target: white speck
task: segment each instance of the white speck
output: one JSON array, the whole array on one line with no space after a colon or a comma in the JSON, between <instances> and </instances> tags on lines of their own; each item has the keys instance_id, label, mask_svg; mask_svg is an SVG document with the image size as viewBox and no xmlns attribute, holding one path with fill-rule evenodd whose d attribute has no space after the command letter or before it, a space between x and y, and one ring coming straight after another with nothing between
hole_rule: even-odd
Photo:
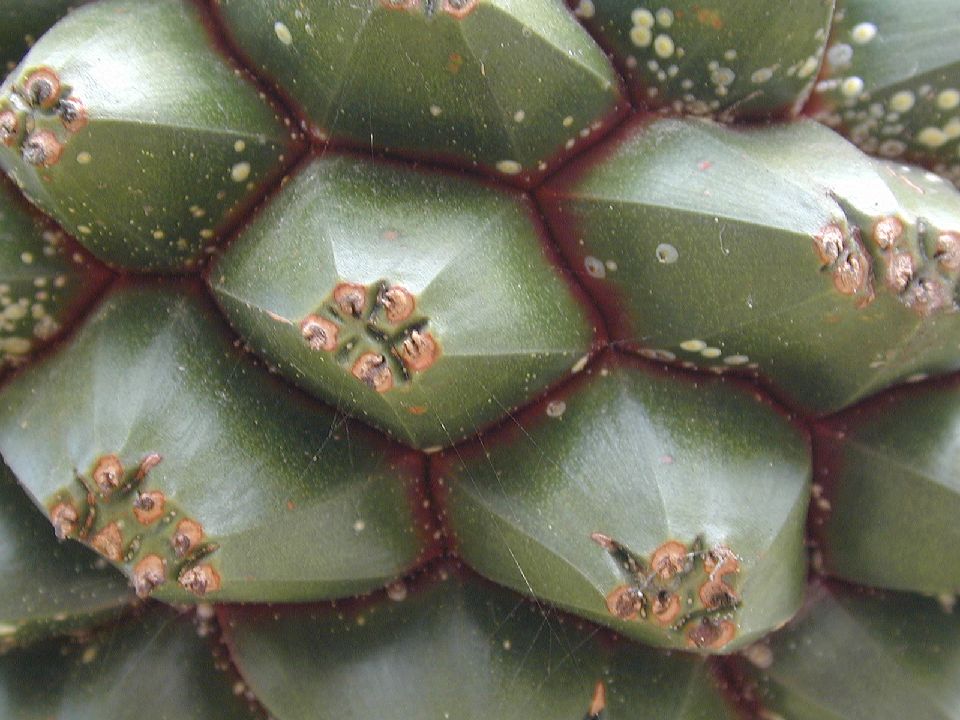
<instances>
[{"instance_id":1,"label":"white speck","mask_svg":"<svg viewBox=\"0 0 960 720\"><path fill-rule=\"evenodd\" d=\"M281 20L274 23L274 32L281 43L288 46L292 44L293 38L289 29Z\"/></svg>"},{"instance_id":2,"label":"white speck","mask_svg":"<svg viewBox=\"0 0 960 720\"><path fill-rule=\"evenodd\" d=\"M797 72L797 76L801 78L805 78L813 74L817 69L819 63L817 57L809 56L800 67Z\"/></svg>"},{"instance_id":3,"label":"white speck","mask_svg":"<svg viewBox=\"0 0 960 720\"><path fill-rule=\"evenodd\" d=\"M852 76L845 79L841 84L841 91L844 96L852 98L859 96L863 92L864 86L864 82L860 77Z\"/></svg>"},{"instance_id":4,"label":"white speck","mask_svg":"<svg viewBox=\"0 0 960 720\"><path fill-rule=\"evenodd\" d=\"M563 127L567 128L572 126L574 122L574 118L571 116L567 116L563 119L562 123Z\"/></svg>"},{"instance_id":5,"label":"white speck","mask_svg":"<svg viewBox=\"0 0 960 720\"><path fill-rule=\"evenodd\" d=\"M592 0L580 0L580 1L574 11L574 14L582 18L592 18L595 13L595 7Z\"/></svg>"},{"instance_id":6,"label":"white speck","mask_svg":"<svg viewBox=\"0 0 960 720\"><path fill-rule=\"evenodd\" d=\"M656 21L663 27L668 28L672 26L674 21L674 13L668 8L660 8L656 14Z\"/></svg>"},{"instance_id":7,"label":"white speck","mask_svg":"<svg viewBox=\"0 0 960 720\"><path fill-rule=\"evenodd\" d=\"M249 162L243 161L234 165L231 170L231 178L233 181L238 183L246 181L249 177L251 172L251 166Z\"/></svg>"},{"instance_id":8,"label":"white speck","mask_svg":"<svg viewBox=\"0 0 960 720\"><path fill-rule=\"evenodd\" d=\"M891 98L889 104L891 109L898 113L903 113L907 112L913 108L915 104L915 97L914 93L908 90L896 92Z\"/></svg>"},{"instance_id":9,"label":"white speck","mask_svg":"<svg viewBox=\"0 0 960 720\"><path fill-rule=\"evenodd\" d=\"M654 42L654 49L658 56L662 58L669 58L674 54L675 48L674 42L671 37L665 34L662 34L657 36Z\"/></svg>"},{"instance_id":10,"label":"white speck","mask_svg":"<svg viewBox=\"0 0 960 720\"><path fill-rule=\"evenodd\" d=\"M723 56L725 60L730 61L734 61L737 57L737 51L734 49L729 49L724 52Z\"/></svg>"},{"instance_id":11,"label":"white speck","mask_svg":"<svg viewBox=\"0 0 960 720\"><path fill-rule=\"evenodd\" d=\"M708 346L704 341L697 339L692 339L680 343L680 348L689 352L700 352Z\"/></svg>"},{"instance_id":12,"label":"white speck","mask_svg":"<svg viewBox=\"0 0 960 720\"><path fill-rule=\"evenodd\" d=\"M867 22L863 22L856 25L851 32L851 37L854 42L861 45L868 43L873 40L877 33L877 27L873 23Z\"/></svg>"},{"instance_id":13,"label":"white speck","mask_svg":"<svg viewBox=\"0 0 960 720\"><path fill-rule=\"evenodd\" d=\"M244 151L246 149L246 145L245 141L241 140L237 140L234 144L234 150L239 153Z\"/></svg>"},{"instance_id":14,"label":"white speck","mask_svg":"<svg viewBox=\"0 0 960 720\"><path fill-rule=\"evenodd\" d=\"M655 22L654 14L645 8L637 8L631 12L631 21L636 26L652 28Z\"/></svg>"},{"instance_id":15,"label":"white speck","mask_svg":"<svg viewBox=\"0 0 960 720\"><path fill-rule=\"evenodd\" d=\"M89 226L85 225L79 225L77 229L82 234L87 235L92 233L92 229Z\"/></svg>"},{"instance_id":16,"label":"white speck","mask_svg":"<svg viewBox=\"0 0 960 720\"><path fill-rule=\"evenodd\" d=\"M731 355L724 358L724 363L731 366L735 366L744 365L749 363L749 357L745 355Z\"/></svg>"},{"instance_id":17,"label":"white speck","mask_svg":"<svg viewBox=\"0 0 960 720\"><path fill-rule=\"evenodd\" d=\"M593 256L586 256L584 260L584 266L588 274L592 277L600 279L604 278L606 274L606 270L602 261Z\"/></svg>"},{"instance_id":18,"label":"white speck","mask_svg":"<svg viewBox=\"0 0 960 720\"><path fill-rule=\"evenodd\" d=\"M406 599L408 591L406 584L402 580L398 580L391 583L387 586L387 595L389 599L396 602L400 602Z\"/></svg>"},{"instance_id":19,"label":"white speck","mask_svg":"<svg viewBox=\"0 0 960 720\"><path fill-rule=\"evenodd\" d=\"M649 47L652 41L653 36L649 27L640 25L636 25L631 28L630 35L631 42L638 47Z\"/></svg>"},{"instance_id":20,"label":"white speck","mask_svg":"<svg viewBox=\"0 0 960 720\"><path fill-rule=\"evenodd\" d=\"M525 113L522 109L518 110L514 113L513 120L518 123L523 122L525 118Z\"/></svg>"},{"instance_id":21,"label":"white speck","mask_svg":"<svg viewBox=\"0 0 960 720\"><path fill-rule=\"evenodd\" d=\"M34 257L32 253L28 252L22 252L20 256L21 262L28 265L33 263Z\"/></svg>"},{"instance_id":22,"label":"white speck","mask_svg":"<svg viewBox=\"0 0 960 720\"><path fill-rule=\"evenodd\" d=\"M673 264L678 260L679 254L677 250L673 245L666 243L661 243L656 248L655 253L658 261L663 264Z\"/></svg>"},{"instance_id":23,"label":"white speck","mask_svg":"<svg viewBox=\"0 0 960 720\"><path fill-rule=\"evenodd\" d=\"M617 263L613 260L607 260L605 263L606 269L611 272L617 271L618 267Z\"/></svg>"},{"instance_id":24,"label":"white speck","mask_svg":"<svg viewBox=\"0 0 960 720\"><path fill-rule=\"evenodd\" d=\"M768 645L764 644L755 644L743 650L742 653L752 664L761 669L767 669L772 665L774 657L772 651Z\"/></svg>"},{"instance_id":25,"label":"white speck","mask_svg":"<svg viewBox=\"0 0 960 720\"><path fill-rule=\"evenodd\" d=\"M589 361L590 355L585 355L578 360L571 368L571 372L575 374L581 372L585 368Z\"/></svg>"},{"instance_id":26,"label":"white speck","mask_svg":"<svg viewBox=\"0 0 960 720\"><path fill-rule=\"evenodd\" d=\"M165 236L165 232L162 230L158 229L158 230L153 231L152 236L154 239L158 240L162 240Z\"/></svg>"},{"instance_id":27,"label":"white speck","mask_svg":"<svg viewBox=\"0 0 960 720\"><path fill-rule=\"evenodd\" d=\"M566 410L566 402L559 400L549 402L546 408L546 413L548 417L555 418L560 418Z\"/></svg>"},{"instance_id":28,"label":"white speck","mask_svg":"<svg viewBox=\"0 0 960 720\"><path fill-rule=\"evenodd\" d=\"M522 166L517 162L513 160L501 160L496 163L496 169L500 172L507 175L518 175L522 170Z\"/></svg>"},{"instance_id":29,"label":"white speck","mask_svg":"<svg viewBox=\"0 0 960 720\"><path fill-rule=\"evenodd\" d=\"M365 528L365 523L362 519L358 519L353 525L354 532L362 532Z\"/></svg>"},{"instance_id":30,"label":"white speck","mask_svg":"<svg viewBox=\"0 0 960 720\"><path fill-rule=\"evenodd\" d=\"M938 148L945 144L948 140L946 133L939 128L933 127L927 127L920 131L916 138L918 143L931 148Z\"/></svg>"},{"instance_id":31,"label":"white speck","mask_svg":"<svg viewBox=\"0 0 960 720\"><path fill-rule=\"evenodd\" d=\"M507 651L511 650L512 646L512 644L510 640L509 639L505 639L502 644L503 649Z\"/></svg>"},{"instance_id":32,"label":"white speck","mask_svg":"<svg viewBox=\"0 0 960 720\"><path fill-rule=\"evenodd\" d=\"M89 164L92 160L92 155L86 151L79 152L76 157L77 164L85 165Z\"/></svg>"},{"instance_id":33,"label":"white speck","mask_svg":"<svg viewBox=\"0 0 960 720\"><path fill-rule=\"evenodd\" d=\"M701 351L701 355L706 358L711 359L719 357L723 353L720 349L713 347L707 347Z\"/></svg>"},{"instance_id":34,"label":"white speck","mask_svg":"<svg viewBox=\"0 0 960 720\"><path fill-rule=\"evenodd\" d=\"M429 110L430 114L434 117L441 115L443 109L439 106L434 104L429 106Z\"/></svg>"},{"instance_id":35,"label":"white speck","mask_svg":"<svg viewBox=\"0 0 960 720\"><path fill-rule=\"evenodd\" d=\"M947 110L951 110L960 106L960 92L956 89L948 89L939 93L936 100L937 105L940 109Z\"/></svg>"},{"instance_id":36,"label":"white speck","mask_svg":"<svg viewBox=\"0 0 960 720\"><path fill-rule=\"evenodd\" d=\"M830 48L827 54L827 60L830 65L836 68L845 67L849 65L853 57L853 49L849 44L841 43Z\"/></svg>"},{"instance_id":37,"label":"white speck","mask_svg":"<svg viewBox=\"0 0 960 720\"><path fill-rule=\"evenodd\" d=\"M773 75L773 70L769 68L762 68L755 71L751 76L751 81L756 84L764 83L770 80Z\"/></svg>"}]
</instances>

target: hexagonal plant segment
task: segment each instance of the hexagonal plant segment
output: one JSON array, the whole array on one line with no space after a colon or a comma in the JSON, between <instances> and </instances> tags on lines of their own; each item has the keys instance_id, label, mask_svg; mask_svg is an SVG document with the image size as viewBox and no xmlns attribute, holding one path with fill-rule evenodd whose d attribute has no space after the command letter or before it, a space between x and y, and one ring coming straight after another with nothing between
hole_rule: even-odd
<instances>
[{"instance_id":1,"label":"hexagonal plant segment","mask_svg":"<svg viewBox=\"0 0 960 720\"><path fill-rule=\"evenodd\" d=\"M524 196L463 177L434 174L355 156L328 153L306 165L246 229L211 271L209 282L223 310L246 341L284 376L347 413L367 420L405 443L424 449L450 445L501 419L587 360L597 336L595 319L571 278L558 267L531 204Z\"/></svg>"}]
</instances>

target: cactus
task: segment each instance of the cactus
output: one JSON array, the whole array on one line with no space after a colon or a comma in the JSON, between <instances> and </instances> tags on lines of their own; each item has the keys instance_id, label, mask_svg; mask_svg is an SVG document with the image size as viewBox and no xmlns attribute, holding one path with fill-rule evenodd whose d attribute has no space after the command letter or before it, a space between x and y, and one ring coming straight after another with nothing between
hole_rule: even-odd
<instances>
[{"instance_id":1,"label":"cactus","mask_svg":"<svg viewBox=\"0 0 960 720\"><path fill-rule=\"evenodd\" d=\"M957 154L960 66L950 0L797 0L791 3L564 0L15 0L0 8L0 232L0 708L3 718L405 718L854 720L909 716L960 720L955 604L960 568L952 552L960 490L960 199Z\"/></svg>"}]
</instances>

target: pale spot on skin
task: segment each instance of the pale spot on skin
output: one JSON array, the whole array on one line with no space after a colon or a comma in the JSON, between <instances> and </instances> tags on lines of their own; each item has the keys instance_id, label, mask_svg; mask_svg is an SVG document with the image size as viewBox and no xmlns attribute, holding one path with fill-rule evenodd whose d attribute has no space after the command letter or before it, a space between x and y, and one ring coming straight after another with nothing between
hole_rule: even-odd
<instances>
[{"instance_id":1,"label":"pale spot on skin","mask_svg":"<svg viewBox=\"0 0 960 720\"><path fill-rule=\"evenodd\" d=\"M873 40L877 34L877 26L870 22L863 22L855 26L851 32L851 39L856 43L861 45L866 44Z\"/></svg>"},{"instance_id":2,"label":"pale spot on skin","mask_svg":"<svg viewBox=\"0 0 960 720\"><path fill-rule=\"evenodd\" d=\"M656 14L656 20L658 24L666 28L672 27L674 20L674 13L668 8L660 8Z\"/></svg>"},{"instance_id":3,"label":"pale spot on skin","mask_svg":"<svg viewBox=\"0 0 960 720\"><path fill-rule=\"evenodd\" d=\"M234 150L239 153L244 151L246 147L245 141L241 140L237 140L234 144Z\"/></svg>"},{"instance_id":4,"label":"pale spot on skin","mask_svg":"<svg viewBox=\"0 0 960 720\"><path fill-rule=\"evenodd\" d=\"M507 175L518 175L522 170L522 166L517 162L513 160L501 160L496 163L496 169L500 172Z\"/></svg>"},{"instance_id":5,"label":"pale spot on skin","mask_svg":"<svg viewBox=\"0 0 960 720\"><path fill-rule=\"evenodd\" d=\"M293 42L293 37L288 27L282 21L277 21L274 25L274 31L279 41L286 46L290 46Z\"/></svg>"},{"instance_id":6,"label":"pale spot on skin","mask_svg":"<svg viewBox=\"0 0 960 720\"><path fill-rule=\"evenodd\" d=\"M772 69L768 68L760 68L751 75L751 81L756 84L765 83L771 79L773 75Z\"/></svg>"},{"instance_id":7,"label":"pale spot on skin","mask_svg":"<svg viewBox=\"0 0 960 720\"><path fill-rule=\"evenodd\" d=\"M925 146L932 148L938 148L945 144L948 140L947 134L939 128L931 127L927 127L920 131L917 136L917 142Z\"/></svg>"},{"instance_id":8,"label":"pale spot on skin","mask_svg":"<svg viewBox=\"0 0 960 720\"><path fill-rule=\"evenodd\" d=\"M580 1L574 11L575 15L582 18L592 18L595 13L595 7L592 0L580 0Z\"/></svg>"},{"instance_id":9,"label":"pale spot on skin","mask_svg":"<svg viewBox=\"0 0 960 720\"><path fill-rule=\"evenodd\" d=\"M631 20L634 25L643 27L652 28L655 23L654 15L648 10L644 8L638 8L631 12Z\"/></svg>"},{"instance_id":10,"label":"pale spot on skin","mask_svg":"<svg viewBox=\"0 0 960 720\"><path fill-rule=\"evenodd\" d=\"M566 404L564 401L556 400L551 402L547 405L546 412L547 416L553 418L560 418L564 413L566 409Z\"/></svg>"},{"instance_id":11,"label":"pale spot on skin","mask_svg":"<svg viewBox=\"0 0 960 720\"><path fill-rule=\"evenodd\" d=\"M635 25L630 32L630 37L631 41L635 46L644 48L649 47L652 41L653 37L651 30L647 27L639 25Z\"/></svg>"},{"instance_id":12,"label":"pale spot on skin","mask_svg":"<svg viewBox=\"0 0 960 720\"><path fill-rule=\"evenodd\" d=\"M89 164L92 160L92 156L89 152L83 151L76 156L76 160L78 164L85 165Z\"/></svg>"},{"instance_id":13,"label":"pale spot on skin","mask_svg":"<svg viewBox=\"0 0 960 720\"><path fill-rule=\"evenodd\" d=\"M592 277L599 279L605 278L606 273L606 269L602 261L593 256L587 256L584 260L584 266L588 274Z\"/></svg>"},{"instance_id":14,"label":"pale spot on skin","mask_svg":"<svg viewBox=\"0 0 960 720\"><path fill-rule=\"evenodd\" d=\"M951 110L960 106L960 91L953 89L948 89L939 93L936 102L939 109L946 110Z\"/></svg>"},{"instance_id":15,"label":"pale spot on skin","mask_svg":"<svg viewBox=\"0 0 960 720\"><path fill-rule=\"evenodd\" d=\"M442 114L442 110L439 106L435 105L431 105L429 109L430 114L434 117L437 117Z\"/></svg>"},{"instance_id":16,"label":"pale spot on skin","mask_svg":"<svg viewBox=\"0 0 960 720\"><path fill-rule=\"evenodd\" d=\"M663 34L657 36L654 42L654 50L658 56L665 59L670 57L674 54L675 48L674 42L670 36Z\"/></svg>"},{"instance_id":17,"label":"pale spot on skin","mask_svg":"<svg viewBox=\"0 0 960 720\"><path fill-rule=\"evenodd\" d=\"M845 79L841 84L841 93L845 96L851 98L858 97L863 92L864 86L864 82L860 77L852 76Z\"/></svg>"},{"instance_id":18,"label":"pale spot on skin","mask_svg":"<svg viewBox=\"0 0 960 720\"><path fill-rule=\"evenodd\" d=\"M899 113L907 112L913 108L915 104L915 96L913 92L905 90L896 93L891 97L889 105L891 109Z\"/></svg>"},{"instance_id":19,"label":"pale spot on skin","mask_svg":"<svg viewBox=\"0 0 960 720\"><path fill-rule=\"evenodd\" d=\"M688 352L700 352L708 346L704 341L697 339L692 339L680 343L680 348Z\"/></svg>"},{"instance_id":20,"label":"pale spot on skin","mask_svg":"<svg viewBox=\"0 0 960 720\"><path fill-rule=\"evenodd\" d=\"M735 366L744 365L749 363L749 357L745 355L731 355L724 358L724 363L731 366Z\"/></svg>"},{"instance_id":21,"label":"pale spot on skin","mask_svg":"<svg viewBox=\"0 0 960 720\"><path fill-rule=\"evenodd\" d=\"M519 110L514 113L513 118L515 122L520 123L524 121L525 117L525 113L523 110Z\"/></svg>"},{"instance_id":22,"label":"pale spot on skin","mask_svg":"<svg viewBox=\"0 0 960 720\"><path fill-rule=\"evenodd\" d=\"M707 347L701 351L701 355L705 358L712 359L719 357L723 353L719 348L711 347Z\"/></svg>"},{"instance_id":23,"label":"pale spot on skin","mask_svg":"<svg viewBox=\"0 0 960 720\"><path fill-rule=\"evenodd\" d=\"M666 243L661 243L656 248L655 253L658 261L663 264L673 264L678 260L679 254L676 248L670 244Z\"/></svg>"},{"instance_id":24,"label":"pale spot on skin","mask_svg":"<svg viewBox=\"0 0 960 720\"><path fill-rule=\"evenodd\" d=\"M251 167L250 163L243 161L234 165L231 170L231 178L233 181L238 183L246 181L249 177L251 172Z\"/></svg>"}]
</instances>

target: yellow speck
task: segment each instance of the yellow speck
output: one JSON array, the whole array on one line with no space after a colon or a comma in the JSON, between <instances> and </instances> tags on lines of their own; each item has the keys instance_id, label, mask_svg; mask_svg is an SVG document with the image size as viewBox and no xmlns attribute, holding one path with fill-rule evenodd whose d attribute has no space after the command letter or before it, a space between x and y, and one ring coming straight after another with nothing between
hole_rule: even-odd
<instances>
[{"instance_id":1,"label":"yellow speck","mask_svg":"<svg viewBox=\"0 0 960 720\"><path fill-rule=\"evenodd\" d=\"M813 74L817 69L819 63L818 59L812 56L809 56L800 67L797 72L797 76L801 78L805 78Z\"/></svg>"},{"instance_id":2,"label":"yellow speck","mask_svg":"<svg viewBox=\"0 0 960 720\"><path fill-rule=\"evenodd\" d=\"M662 58L668 58L673 55L675 48L674 42L670 36L663 34L657 36L654 42L654 49L657 55Z\"/></svg>"},{"instance_id":3,"label":"yellow speck","mask_svg":"<svg viewBox=\"0 0 960 720\"><path fill-rule=\"evenodd\" d=\"M21 262L28 265L33 263L34 257L32 253L28 252L23 252L20 256Z\"/></svg>"},{"instance_id":4,"label":"yellow speck","mask_svg":"<svg viewBox=\"0 0 960 720\"><path fill-rule=\"evenodd\" d=\"M841 84L841 91L844 96L851 98L858 97L863 92L864 86L864 82L860 77L852 76L845 79Z\"/></svg>"},{"instance_id":5,"label":"yellow speck","mask_svg":"<svg viewBox=\"0 0 960 720\"><path fill-rule=\"evenodd\" d=\"M274 31L279 41L283 44L288 46L292 44L293 38L289 29L281 20L274 23Z\"/></svg>"},{"instance_id":6,"label":"yellow speck","mask_svg":"<svg viewBox=\"0 0 960 720\"><path fill-rule=\"evenodd\" d=\"M563 119L562 123L563 127L570 127L572 126L574 122L574 118L571 116L567 116Z\"/></svg>"},{"instance_id":7,"label":"yellow speck","mask_svg":"<svg viewBox=\"0 0 960 720\"><path fill-rule=\"evenodd\" d=\"M851 32L851 39L858 44L865 44L873 40L877 33L877 27L872 23L868 22L864 22L856 25Z\"/></svg>"},{"instance_id":8,"label":"yellow speck","mask_svg":"<svg viewBox=\"0 0 960 720\"><path fill-rule=\"evenodd\" d=\"M914 93L908 90L896 92L891 98L889 104L891 109L899 113L907 112L913 108L915 104L915 97Z\"/></svg>"},{"instance_id":9,"label":"yellow speck","mask_svg":"<svg viewBox=\"0 0 960 720\"><path fill-rule=\"evenodd\" d=\"M651 28L655 25L655 19L653 13L645 8L637 8L631 12L631 21L636 26Z\"/></svg>"},{"instance_id":10,"label":"yellow speck","mask_svg":"<svg viewBox=\"0 0 960 720\"><path fill-rule=\"evenodd\" d=\"M707 347L701 351L701 355L705 358L711 359L719 357L722 353L720 349L713 347Z\"/></svg>"},{"instance_id":11,"label":"yellow speck","mask_svg":"<svg viewBox=\"0 0 960 720\"><path fill-rule=\"evenodd\" d=\"M243 161L234 165L231 170L231 178L233 181L238 183L246 181L249 177L251 172L251 166L249 162Z\"/></svg>"},{"instance_id":12,"label":"yellow speck","mask_svg":"<svg viewBox=\"0 0 960 720\"><path fill-rule=\"evenodd\" d=\"M242 140L237 140L234 144L234 149L237 153L242 152L246 149L246 143Z\"/></svg>"},{"instance_id":13,"label":"yellow speck","mask_svg":"<svg viewBox=\"0 0 960 720\"><path fill-rule=\"evenodd\" d=\"M89 164L92 160L92 155L86 151L79 152L76 157L77 164L85 165Z\"/></svg>"},{"instance_id":14,"label":"yellow speck","mask_svg":"<svg viewBox=\"0 0 960 720\"><path fill-rule=\"evenodd\" d=\"M630 32L630 39L633 44L638 47L649 47L652 41L652 33L649 27L641 25L635 25Z\"/></svg>"},{"instance_id":15,"label":"yellow speck","mask_svg":"<svg viewBox=\"0 0 960 720\"><path fill-rule=\"evenodd\" d=\"M704 341L697 339L692 339L680 343L680 348L688 352L702 352L707 346Z\"/></svg>"},{"instance_id":16,"label":"yellow speck","mask_svg":"<svg viewBox=\"0 0 960 720\"><path fill-rule=\"evenodd\" d=\"M773 75L773 70L769 68L760 68L750 75L753 83L758 84L764 83L770 80Z\"/></svg>"},{"instance_id":17,"label":"yellow speck","mask_svg":"<svg viewBox=\"0 0 960 720\"><path fill-rule=\"evenodd\" d=\"M155 230L152 234L153 238L157 240L162 240L165 236L165 234L163 230Z\"/></svg>"},{"instance_id":18,"label":"yellow speck","mask_svg":"<svg viewBox=\"0 0 960 720\"><path fill-rule=\"evenodd\" d=\"M662 26L668 28L672 26L674 21L674 13L668 8L660 8L656 14L656 21Z\"/></svg>"},{"instance_id":19,"label":"yellow speck","mask_svg":"<svg viewBox=\"0 0 960 720\"><path fill-rule=\"evenodd\" d=\"M927 127L920 131L917 136L917 142L925 146L932 148L938 148L945 144L948 140L946 133L939 128L933 127Z\"/></svg>"},{"instance_id":20,"label":"yellow speck","mask_svg":"<svg viewBox=\"0 0 960 720\"><path fill-rule=\"evenodd\" d=\"M948 89L939 93L936 100L938 108L945 110L951 110L960 106L960 92L956 89Z\"/></svg>"},{"instance_id":21,"label":"yellow speck","mask_svg":"<svg viewBox=\"0 0 960 720\"><path fill-rule=\"evenodd\" d=\"M434 117L437 117L442 114L442 108L439 106L434 104L429 107L430 114Z\"/></svg>"},{"instance_id":22,"label":"yellow speck","mask_svg":"<svg viewBox=\"0 0 960 720\"><path fill-rule=\"evenodd\" d=\"M522 166L517 162L513 160L502 160L496 163L496 169L500 172L507 175L518 175L522 170Z\"/></svg>"}]
</instances>

